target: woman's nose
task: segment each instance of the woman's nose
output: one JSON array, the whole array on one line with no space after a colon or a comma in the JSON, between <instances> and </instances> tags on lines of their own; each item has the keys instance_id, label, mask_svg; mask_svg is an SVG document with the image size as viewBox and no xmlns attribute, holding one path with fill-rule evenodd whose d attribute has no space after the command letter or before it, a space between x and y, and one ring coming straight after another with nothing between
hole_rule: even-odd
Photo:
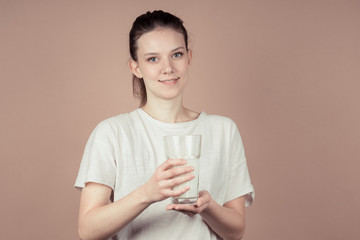
<instances>
[{"instance_id":1,"label":"woman's nose","mask_svg":"<svg viewBox=\"0 0 360 240\"><path fill-rule=\"evenodd\" d=\"M162 72L165 74L173 73L174 71L173 63L172 63L171 59L164 59L162 68Z\"/></svg>"}]
</instances>

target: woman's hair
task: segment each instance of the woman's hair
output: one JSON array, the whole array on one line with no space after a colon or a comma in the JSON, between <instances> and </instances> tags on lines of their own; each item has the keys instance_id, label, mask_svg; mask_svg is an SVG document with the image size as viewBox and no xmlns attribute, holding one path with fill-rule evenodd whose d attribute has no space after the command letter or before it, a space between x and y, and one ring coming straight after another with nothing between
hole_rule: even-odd
<instances>
[{"instance_id":1,"label":"woman's hair","mask_svg":"<svg viewBox=\"0 0 360 240\"><path fill-rule=\"evenodd\" d=\"M133 24L129 34L129 48L131 57L134 61L138 61L137 54L138 47L137 45L137 41L142 35L155 29L159 27L162 28L169 28L178 32L182 34L185 42L186 50L188 50L188 37L186 29L183 25L183 21L179 18L169 13L165 12L161 10L157 10L152 12L149 11L145 14L141 15L137 17ZM133 73L133 82L132 80L133 88L133 92L134 96L140 99L140 107L144 106L147 101L147 95L145 85L143 79L136 77Z\"/></svg>"}]
</instances>

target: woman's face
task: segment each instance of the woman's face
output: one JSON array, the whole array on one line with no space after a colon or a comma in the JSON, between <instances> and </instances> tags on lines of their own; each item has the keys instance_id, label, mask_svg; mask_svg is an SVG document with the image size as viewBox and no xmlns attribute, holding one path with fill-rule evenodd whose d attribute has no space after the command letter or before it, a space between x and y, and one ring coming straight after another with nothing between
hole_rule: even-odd
<instances>
[{"instance_id":1,"label":"woman's face","mask_svg":"<svg viewBox=\"0 0 360 240\"><path fill-rule=\"evenodd\" d=\"M182 97L183 90L188 79L188 71L190 67L191 59L191 52L186 50L185 42L182 34L171 29L167 28L156 28L154 30L144 34L137 40L138 49L137 54L138 59L136 63L133 59L130 63L130 67L133 73L139 78L143 78L146 88L148 101L154 98L165 99L173 99L178 97Z\"/></svg>"}]
</instances>

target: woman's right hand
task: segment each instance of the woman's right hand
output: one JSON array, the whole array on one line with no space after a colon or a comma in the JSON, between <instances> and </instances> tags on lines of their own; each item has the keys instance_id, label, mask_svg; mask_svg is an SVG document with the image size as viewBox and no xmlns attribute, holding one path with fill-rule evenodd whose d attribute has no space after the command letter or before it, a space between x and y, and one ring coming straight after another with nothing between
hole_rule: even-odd
<instances>
[{"instance_id":1,"label":"woman's right hand","mask_svg":"<svg viewBox=\"0 0 360 240\"><path fill-rule=\"evenodd\" d=\"M173 189L174 187L190 180L194 178L194 174L188 174L195 170L192 166L184 166L187 161L182 159L169 159L158 167L148 182L145 184L143 186L145 197L149 203L165 200L169 197L173 197L178 196L184 193L189 190L188 186L178 189Z\"/></svg>"},{"instance_id":2,"label":"woman's right hand","mask_svg":"<svg viewBox=\"0 0 360 240\"><path fill-rule=\"evenodd\" d=\"M174 190L172 188L178 185L194 178L194 175L190 173L195 170L190 166L184 166L187 161L180 159L168 159L156 169L149 181L126 196L112 203L109 201L112 190L110 187L98 183L88 182L82 191L79 214L79 234L82 239L105 239L109 238L124 227L152 203L163 200L172 196L178 196L189 190L189 186Z\"/></svg>"}]
</instances>

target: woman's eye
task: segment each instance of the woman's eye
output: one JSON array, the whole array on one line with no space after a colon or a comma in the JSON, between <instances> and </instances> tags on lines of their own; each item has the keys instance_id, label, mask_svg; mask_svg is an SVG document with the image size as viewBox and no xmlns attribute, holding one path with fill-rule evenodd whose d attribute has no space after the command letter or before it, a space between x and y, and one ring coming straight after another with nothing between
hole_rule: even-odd
<instances>
[{"instance_id":1,"label":"woman's eye","mask_svg":"<svg viewBox=\"0 0 360 240\"><path fill-rule=\"evenodd\" d=\"M147 59L147 61L152 62L156 62L157 60L157 58L155 57L151 57Z\"/></svg>"},{"instance_id":2,"label":"woman's eye","mask_svg":"<svg viewBox=\"0 0 360 240\"><path fill-rule=\"evenodd\" d=\"M175 58L179 58L184 54L182 52L178 52L173 55Z\"/></svg>"}]
</instances>

